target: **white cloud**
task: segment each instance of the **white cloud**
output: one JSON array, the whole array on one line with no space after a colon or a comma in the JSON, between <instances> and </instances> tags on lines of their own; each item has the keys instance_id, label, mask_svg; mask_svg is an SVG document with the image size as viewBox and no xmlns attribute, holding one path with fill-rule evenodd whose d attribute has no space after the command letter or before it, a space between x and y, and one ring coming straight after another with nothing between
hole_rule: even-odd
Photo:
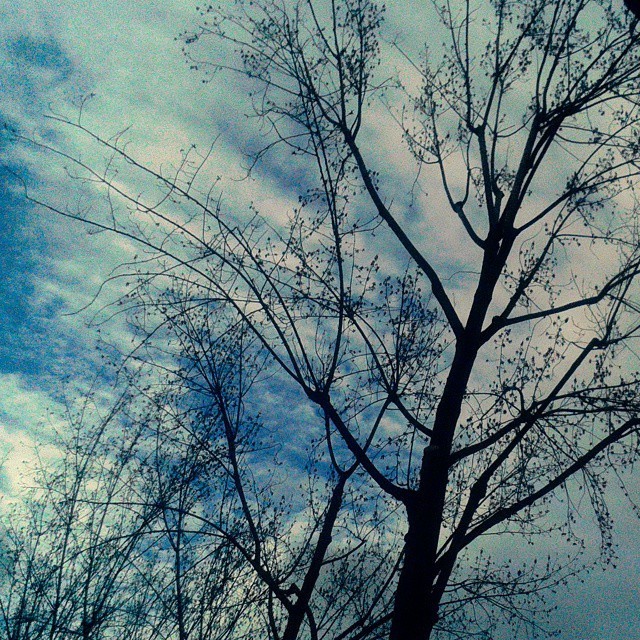
<instances>
[{"instance_id":1,"label":"white cloud","mask_svg":"<svg viewBox=\"0 0 640 640\"><path fill-rule=\"evenodd\" d=\"M0 468L4 481L0 493L11 498L21 486L29 486L39 463L47 465L59 455L52 441L54 435L65 427L59 417L62 413L62 406L45 390L38 390L33 381L18 375L1 375L0 380L0 460L3 464ZM37 448L39 461L33 458Z\"/></svg>"},{"instance_id":2,"label":"white cloud","mask_svg":"<svg viewBox=\"0 0 640 640\"><path fill-rule=\"evenodd\" d=\"M231 76L216 76L210 84L202 85L200 76L187 68L174 37L195 23L193 8L178 0L152 3L113 2L48 4L31 0L19 0L18 5L1 12L4 41L15 43L21 34L59 48L59 64L67 65L64 75L54 63L47 66L26 60L21 67L6 57L0 73L4 80L2 115L30 132L50 133L51 124L41 119L48 106L73 118L77 113L78 97L89 90L97 95L86 105L86 125L108 136L132 126L127 135L134 156L158 168L177 164L180 150L195 142L203 150L219 135L209 170L210 177L222 174L223 205L233 212L246 212L248 203L254 201L262 213L282 223L297 201L279 172L287 173L287 157L255 171L254 178L240 183L243 143L249 144L260 134L255 130L251 139L242 137L253 124L243 116L249 102L244 87ZM84 308L116 265L132 254L131 244L110 234L87 236L82 227L43 212L25 212L34 231L35 253L40 255L30 279L34 288L30 301L29 321L44 327L39 340L23 345L46 363L47 375L3 374L0 378L0 453L10 487L15 488L31 463L32 447L60 426L50 415L61 408L55 399L56 376L94 370L100 366L93 353L95 335L84 327L90 314L63 315ZM429 183L429 198L417 193L418 210L430 212L423 218L411 216L403 199L416 171L409 154L401 148L399 128L377 106L362 146L367 151L376 150L372 165L395 183L391 197L406 222L435 261L450 265L449 256L466 241L459 221L442 225L439 212L449 209L440 191ZM48 197L74 205L65 187L60 187L58 168L49 160L21 149L17 157L40 177ZM414 22L420 3L412 1L388 8L391 30L400 36L434 27ZM575 605L575 636L588 640L605 638L586 623L582 606ZM457 302L462 303L468 290L468 273L447 281ZM596 590L602 591L620 579L606 575L588 584L580 594L586 600ZM110 340L125 349L131 337L126 326L112 322ZM602 274L603 254L595 266L587 251L581 258L581 272L589 274L597 266ZM465 272L473 265L475 247L471 244L455 268ZM637 521L625 521L621 539L632 551L636 540L627 533ZM129 175L122 177L126 188L135 192L137 179ZM637 564L628 563L627 585L640 570ZM112 300L119 292L117 283L100 300ZM78 151L89 153L84 141L75 139ZM415 88L419 82L413 72L405 78ZM295 439L291 446L303 448L305 444ZM401 65L402 59L396 55L393 64ZM382 168L375 163L389 158Z\"/></svg>"}]
</instances>

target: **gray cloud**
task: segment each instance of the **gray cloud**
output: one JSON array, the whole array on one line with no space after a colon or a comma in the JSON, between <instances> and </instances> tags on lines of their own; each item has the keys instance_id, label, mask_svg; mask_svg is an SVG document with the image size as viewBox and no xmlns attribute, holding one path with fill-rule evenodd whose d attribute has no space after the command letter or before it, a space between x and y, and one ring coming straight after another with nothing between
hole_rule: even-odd
<instances>
[{"instance_id":1,"label":"gray cloud","mask_svg":"<svg viewBox=\"0 0 640 640\"><path fill-rule=\"evenodd\" d=\"M216 76L205 86L182 58L175 37L196 20L191 8L180 2L133 3L122 0L89 4L66 2L45 11L36 3L18 0L18 12L2 15L5 38L0 69L3 90L2 117L13 126L51 136L51 124L41 118L52 109L72 116L78 112L79 99L90 91L97 93L85 111L89 125L109 136L131 125L130 135L137 157L158 167L177 162L179 150L194 142L205 147L221 132L213 163L225 177L221 185L229 209L245 209L251 200L259 201L261 213L285 211L296 199L289 191L290 183L302 184L309 179L303 170L292 178L287 158L274 152L248 182L237 183L230 179L242 176L243 151L261 135L256 130L247 138L244 132L253 125L243 116L249 105L243 86L226 77ZM0 438L11 451L10 466L26 452L22 443L32 443L38 419L54 401L56 378L61 371L82 372L95 365L92 354L95 334L85 329L88 314L62 315L83 308L107 276L130 250L104 235L88 237L83 229L20 205L17 187L3 199L5 244L1 244L6 276L13 284L9 296L23 295L21 317L12 321L13 345L19 340L25 364L20 365L0 349L0 382L8 392L0 396ZM637 521L617 507L622 561L617 570L593 573L557 596L558 609L551 623L564 629L564 637L585 640L637 637L640 619L636 601L640 570L637 558ZM60 176L43 156L5 147L5 156L52 198L68 198ZM413 11L388 8L393 28L401 35L415 29ZM393 170L400 171L395 154L393 130L378 131L376 139L394 159ZM458 241L457 229L436 227L435 242L444 249ZM111 328L114 341L127 341L127 329L117 324ZM26 256L6 243L30 242ZM419 229L421 220L409 220ZM36 360L43 370L36 370Z\"/></svg>"}]
</instances>

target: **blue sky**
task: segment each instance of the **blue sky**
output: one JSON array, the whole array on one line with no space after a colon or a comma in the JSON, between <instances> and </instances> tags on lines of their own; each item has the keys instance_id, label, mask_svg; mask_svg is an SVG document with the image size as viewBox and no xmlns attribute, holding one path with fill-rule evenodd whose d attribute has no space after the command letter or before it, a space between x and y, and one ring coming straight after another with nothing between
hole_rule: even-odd
<instances>
[{"instance_id":1,"label":"blue sky","mask_svg":"<svg viewBox=\"0 0 640 640\"><path fill-rule=\"evenodd\" d=\"M248 108L246 88L218 75L208 84L187 66L175 37L196 23L195 3L167 0L135 3L125 0L47 3L19 0L9 8L0 9L0 83L3 88L0 119L31 136L63 137L44 116L52 113L75 114L83 96L95 94L86 109L89 125L101 128L107 136L130 126L129 136L138 157L157 166L177 161L179 150L194 142L206 146L221 134L216 147L216 166L222 174L228 206L244 207L254 198L286 208L296 198L286 190L291 176L275 157L251 181L237 182L242 173L242 151L238 146L251 122L244 116ZM103 235L89 236L84 229L25 203L15 171L56 199L64 195L60 169L29 148L12 146L0 137L4 167L0 172L0 410L0 459L6 459L0 491L13 491L34 444L63 426L57 419L63 387L82 386L100 367L95 351L96 330L86 328L92 313L81 311L113 268L128 254L129 248ZM566 630L562 637L594 640L640 638L638 521L621 507L617 512L621 559L619 569L593 573L558 597L557 625ZM412 3L406 2L402 12L389 8L389 20L398 32L411 29ZM126 328L115 323L108 326L115 340L126 338ZM378 140L392 149L394 131L380 130ZM404 159L390 151L394 170L401 171Z\"/></svg>"}]
</instances>

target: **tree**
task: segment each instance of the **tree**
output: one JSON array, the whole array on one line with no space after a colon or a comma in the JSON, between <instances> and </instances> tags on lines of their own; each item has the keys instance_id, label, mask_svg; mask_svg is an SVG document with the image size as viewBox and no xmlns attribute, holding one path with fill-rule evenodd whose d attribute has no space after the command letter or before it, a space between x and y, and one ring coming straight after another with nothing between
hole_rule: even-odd
<instances>
[{"instance_id":1,"label":"tree","mask_svg":"<svg viewBox=\"0 0 640 640\"><path fill-rule=\"evenodd\" d=\"M129 506L137 492L131 475L136 461L128 445L117 447L107 436L114 421L120 426L126 398L119 398L109 412L93 421L91 415L91 398L87 398L74 409L70 407L67 414L66 450L56 465L38 472L21 502L16 502L0 522L1 549L0 616L4 637L13 640L37 640L78 637L86 640L116 636L136 619L132 612L136 605L152 602L142 580L144 561L140 532L145 531L153 513L135 512ZM144 566L149 576L154 573Z\"/></svg>"},{"instance_id":2,"label":"tree","mask_svg":"<svg viewBox=\"0 0 640 640\"><path fill-rule=\"evenodd\" d=\"M634 0L625 0L625 5L630 12L632 12L635 17L638 18L640 13L640 7L639 7L637 2L634 2Z\"/></svg>"},{"instance_id":3,"label":"tree","mask_svg":"<svg viewBox=\"0 0 640 640\"><path fill-rule=\"evenodd\" d=\"M349 486L358 469L357 462L344 469L319 453L320 441L311 447L308 460L289 458L288 481L283 491L279 469L287 455L278 439L270 433L261 416L249 410L260 377L266 375L267 360L261 345L242 323L229 326L228 315L193 302L190 291L165 291L158 306L157 292L148 290L149 282L142 280L126 301L139 312L136 324L146 336L152 323L158 342L142 344L134 357L156 373L141 379L139 367L128 385L147 400L138 409L151 445L145 446L148 483L140 491L142 508L159 508L161 515L147 533L162 533L172 559L172 596L163 607L176 618L177 638L269 637L291 639L300 637L305 623L312 638L347 625L356 631L363 620L388 606L388 584L398 565L388 552L398 540L384 523L368 511L381 499L373 495L366 510L361 504L362 491ZM300 474L298 493L291 495L291 481ZM174 368L162 364L160 377L156 372L168 353ZM160 343L164 357L156 349ZM273 462L265 466L265 456Z\"/></svg>"},{"instance_id":4,"label":"tree","mask_svg":"<svg viewBox=\"0 0 640 640\"><path fill-rule=\"evenodd\" d=\"M638 336L638 276L640 261L636 198L640 61L637 30L629 27L630 16L603 0L435 2L426 55L384 38L384 8L368 0L237 2L231 6L215 3L202 11L203 27L185 37L185 52L199 70L237 72L253 85L253 105L270 140L254 154L251 170L289 151L300 199L286 217L254 207L251 216L227 212L211 181L212 154L189 150L173 173L144 166L129 153L120 137L102 138L79 121L57 119L110 153L105 168L41 141L39 148L66 158L91 194L101 186L109 206L101 212L31 199L62 215L119 235L142 249L136 267L122 268L133 289L120 303L136 325L140 342L133 357L169 373L169 379L222 425L222 463L246 543L233 542L228 523L219 531L244 557L263 591L251 603L272 637L390 638L396 640L492 630L490 606L507 613L515 624L535 623L520 603L563 579L572 568L523 568L485 561L487 536L534 538L544 532L571 539L585 499L591 504L601 533L602 562L611 559L610 519L606 505L607 479L638 457L639 381L633 345ZM290 431L313 443L313 472L328 483L320 516L286 489L278 519L271 500L278 484L306 474ZM416 164L412 175L396 176L388 149L374 140L383 105ZM405 536L378 540L391 560L382 578L371 582L371 533L358 532L355 510ZM235 451L242 433L271 434L272 446L256 447L239 463ZM394 78L381 63L382 48L407 62L407 74ZM177 563L181 525L167 519L166 529ZM307 525L301 549L276 534ZM191 513L178 491L171 518ZM343 555L349 561L337 578L329 572ZM197 455L175 468L189 475ZM405 184L411 197L391 198ZM125 187L130 175L136 175L136 190ZM199 447L221 442L208 435Z\"/></svg>"}]
</instances>

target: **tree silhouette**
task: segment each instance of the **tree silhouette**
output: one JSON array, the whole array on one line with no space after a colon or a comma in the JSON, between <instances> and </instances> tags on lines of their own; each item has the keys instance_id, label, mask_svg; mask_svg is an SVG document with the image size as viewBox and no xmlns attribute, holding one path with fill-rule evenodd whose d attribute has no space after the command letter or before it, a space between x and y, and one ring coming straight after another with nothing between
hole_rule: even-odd
<instances>
[{"instance_id":1,"label":"tree silhouette","mask_svg":"<svg viewBox=\"0 0 640 640\"><path fill-rule=\"evenodd\" d=\"M624 0L624 3L627 8L636 18L640 18L640 4L635 0Z\"/></svg>"},{"instance_id":2,"label":"tree silhouette","mask_svg":"<svg viewBox=\"0 0 640 640\"><path fill-rule=\"evenodd\" d=\"M252 2L206 7L201 29L185 37L185 53L202 72L235 72L251 84L254 109L263 125L261 146L252 158L251 171L279 162L278 170L294 174L284 184L298 200L284 216L256 203L250 213L227 211L211 185L214 154L188 150L173 173L145 166L131 155L120 138L102 138L79 121L57 119L110 155L105 168L41 141L38 146L73 164L82 190L102 187L109 203L102 214L30 197L50 210L127 239L141 249L138 265L123 267L122 275L135 285L120 302L141 338L130 359L165 374L158 407L180 398L187 421L157 420L158 434L190 433L189 453L157 476L174 478L175 491L148 501L163 507L164 529L178 567L185 518L205 518L205 529L234 547L257 586L244 592L242 611L232 624L219 623L229 638L260 632L271 638L368 638L491 637L499 612L518 628L537 628L532 608L546 587L558 585L575 569L552 560L520 565L491 551L492 536L531 541L544 534L580 541L572 526L590 503L600 530L602 562L612 558L611 521L606 504L608 478L637 459L640 385L633 345L639 334L638 291L640 256L637 220L639 37L609 4L600 0L436 2L427 18L429 52L422 57L384 35L384 8L368 0ZM214 449L223 480L217 514L202 515L206 500L188 501L201 454L211 462ZM412 157L414 170L398 177L393 153L379 139L386 117ZM407 62L407 75L396 77L381 63L383 51ZM179 567L175 571L176 616L182 611ZM300 478L310 478L307 500L294 488ZM195 437L211 420L217 429ZM202 580L210 586L218 579L205 571ZM194 634L178 624L180 640ZM391 197L406 186L407 197Z\"/></svg>"}]
</instances>

